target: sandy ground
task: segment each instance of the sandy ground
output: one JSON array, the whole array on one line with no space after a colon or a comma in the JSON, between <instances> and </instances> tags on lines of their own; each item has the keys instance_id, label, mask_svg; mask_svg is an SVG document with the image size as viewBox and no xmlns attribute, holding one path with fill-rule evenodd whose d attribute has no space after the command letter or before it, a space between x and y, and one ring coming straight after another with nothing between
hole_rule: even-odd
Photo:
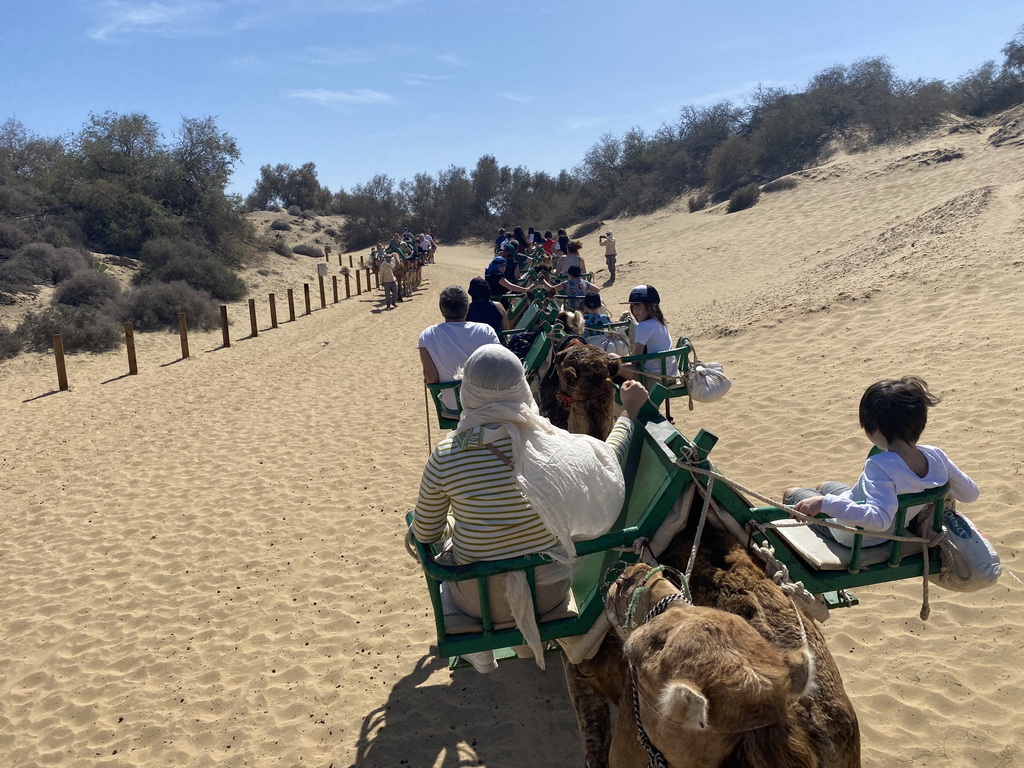
<instances>
[{"instance_id":1,"label":"sandy ground","mask_svg":"<svg viewBox=\"0 0 1024 768\"><path fill-rule=\"evenodd\" d=\"M138 335L140 376L128 376L124 353L69 356L70 392L58 392L52 357L33 353L0 365L0 508L0 763L13 766L518 766L579 764L581 748L557 663L543 673L528 662L505 665L491 676L449 672L431 652L432 622L421 575L402 547L404 512L412 505L428 445L415 342L420 329L437 320L436 291L482 272L488 247L442 247L418 295L385 313L379 291L344 300L320 310L313 258L271 259L248 276L259 308L260 336L251 339L245 303L231 306L233 346L222 349L220 333L192 333L187 361L174 334ZM789 484L856 477L869 445L857 426L856 405L864 386L879 378L918 373L946 398L932 413L924 441L941 446L982 486L982 499L964 510L984 529L1004 559L1004 578L994 589L967 595L933 589L931 620L919 620L920 583L858 589L861 606L835 613L823 627L861 721L865 766L1024 766L1024 727L1016 713L1024 694L1024 616L1019 559L1024 540L1016 508L1022 496L1021 383L1024 378L1024 148L1019 119L857 155L843 155L800 175L795 189L765 195L754 209L726 216L720 207L690 215L683 204L647 217L608 222L619 243L619 280L603 292L607 302L622 302L635 283L657 286L673 333L690 335L703 359L723 362L735 385L724 401L674 413L685 434L705 428L721 437L712 457L729 477L775 497ZM277 291L281 327L270 331L265 293ZM281 299L287 286L295 288L299 318L289 323ZM596 232L584 240L591 268L601 264ZM302 315L302 282L313 284L313 314Z\"/></svg>"}]
</instances>

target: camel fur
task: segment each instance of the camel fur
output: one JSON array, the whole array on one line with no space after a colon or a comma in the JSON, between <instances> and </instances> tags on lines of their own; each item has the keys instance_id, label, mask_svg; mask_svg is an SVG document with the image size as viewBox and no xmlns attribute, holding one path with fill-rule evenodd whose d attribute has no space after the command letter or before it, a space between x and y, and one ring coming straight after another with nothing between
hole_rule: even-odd
<instances>
[{"instance_id":1,"label":"camel fur","mask_svg":"<svg viewBox=\"0 0 1024 768\"><path fill-rule=\"evenodd\" d=\"M601 348L578 341L556 352L550 371L541 383L539 401L541 413L551 420L552 424L577 434L587 434L602 440L606 439L616 420L614 377L618 374L619 363Z\"/></svg>"},{"instance_id":2,"label":"camel fur","mask_svg":"<svg viewBox=\"0 0 1024 768\"><path fill-rule=\"evenodd\" d=\"M647 736L673 768L701 768L721 765L740 743L757 731L756 741L772 745L773 755L759 755L761 765L785 765L794 768L817 768L807 734L793 725L794 704L807 690L812 664L807 648L784 651L769 642L740 617L716 609L690 605L677 598L660 614L645 622L646 612L664 596L679 596L679 589L648 565L631 565L608 591L608 615L619 636L628 672L618 703L618 720L610 748L610 765L615 768L646 765L649 755L637 738L632 682L637 686L640 714Z\"/></svg>"},{"instance_id":3,"label":"camel fur","mask_svg":"<svg viewBox=\"0 0 1024 768\"><path fill-rule=\"evenodd\" d=\"M788 696L782 714L777 702L762 711L776 713L774 721L738 735L726 745L720 734L713 735L703 747L691 731L682 732L648 707L646 711L652 720L649 735L663 750L672 768L860 768L860 742L858 722L835 663L816 624L793 604L750 557L743 545L724 532L708 528L704 532L689 585L695 605L710 611L719 625L726 626L726 615L742 621L780 654L790 670L794 670L792 653L809 654L814 663L803 665L806 686L800 684L800 673L791 674L792 688L804 694ZM584 743L587 768L644 768L649 758L636 741L635 723L621 714L624 708L632 710L627 683L630 657L641 664L651 680L679 680L679 675L659 654L669 643L660 644L660 634L650 634L650 643L624 648L622 639L610 634L595 657L576 666L565 661L567 685ZM692 529L680 532L658 560L682 570L688 561ZM692 723L700 702L688 690L676 689L667 693L667 704L690 712L690 720L674 714L671 719ZM736 725L731 716L716 709L711 692L698 686L695 690L709 702L706 735L726 726L716 716ZM728 669L736 659L720 645L719 658L704 656L706 665ZM619 706L619 721L612 736L608 703ZM749 703L740 701L728 705L741 712ZM646 687L648 701L661 700ZM639 634L635 644L649 635Z\"/></svg>"}]
</instances>

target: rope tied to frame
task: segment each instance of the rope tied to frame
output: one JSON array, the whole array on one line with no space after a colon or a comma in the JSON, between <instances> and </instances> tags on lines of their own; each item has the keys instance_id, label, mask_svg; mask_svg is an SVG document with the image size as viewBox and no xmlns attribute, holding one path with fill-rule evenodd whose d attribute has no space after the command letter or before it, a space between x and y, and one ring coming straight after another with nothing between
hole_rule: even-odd
<instances>
[{"instance_id":1,"label":"rope tied to frame","mask_svg":"<svg viewBox=\"0 0 1024 768\"><path fill-rule=\"evenodd\" d=\"M713 470L698 466L699 457L695 446L689 446L675 462L695 474L700 474L709 478L707 496L709 498L713 480L719 480L740 493L754 498L772 507L785 512L800 522L811 523L856 534L863 532L854 527L804 515L791 506L779 503ZM771 578L788 594L815 601L813 596L802 583L793 581L789 575L788 567L776 558L774 548L769 544L759 545L749 542L750 548L765 560L766 569L772 569ZM929 549L947 537L945 531L939 532L930 537L912 536L873 531L871 535L893 541L921 544L924 563L922 595L921 619L926 622L930 615L929 564ZM776 529L781 527L773 522L754 524L762 533L769 528ZM783 585L791 584L792 588Z\"/></svg>"}]
</instances>

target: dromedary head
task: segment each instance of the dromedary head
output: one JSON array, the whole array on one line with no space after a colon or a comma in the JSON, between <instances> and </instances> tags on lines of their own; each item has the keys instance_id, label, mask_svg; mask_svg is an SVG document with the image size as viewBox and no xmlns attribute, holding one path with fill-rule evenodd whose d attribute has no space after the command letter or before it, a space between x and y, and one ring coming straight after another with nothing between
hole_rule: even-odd
<instances>
[{"instance_id":1,"label":"dromedary head","mask_svg":"<svg viewBox=\"0 0 1024 768\"><path fill-rule=\"evenodd\" d=\"M614 406L614 385L611 379L618 373L619 363L601 348L585 343L578 343L557 353L553 362L559 384L555 395L557 406L568 411L566 428L572 433L587 434L602 440L607 437L615 421Z\"/></svg>"},{"instance_id":2,"label":"dromedary head","mask_svg":"<svg viewBox=\"0 0 1024 768\"><path fill-rule=\"evenodd\" d=\"M773 764L805 768L818 766L809 741L790 725L795 702L803 695L813 674L808 650L783 652L766 640L741 618L715 609L691 606L682 596L679 589L657 570L640 563L629 567L610 589L608 601L610 617L624 640L624 652L635 689L633 699L647 739L674 768L709 768L720 765L746 734L768 728L779 730L768 742L776 742L786 762ZM631 707L621 707L610 756L613 768L647 765L648 754L639 748L636 715Z\"/></svg>"}]
</instances>

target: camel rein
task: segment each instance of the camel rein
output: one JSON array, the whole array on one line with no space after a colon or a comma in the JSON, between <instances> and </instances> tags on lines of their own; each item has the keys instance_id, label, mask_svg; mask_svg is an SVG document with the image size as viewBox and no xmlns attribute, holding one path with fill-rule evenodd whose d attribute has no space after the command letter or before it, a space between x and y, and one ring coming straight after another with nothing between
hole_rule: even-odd
<instances>
[{"instance_id":1,"label":"camel rein","mask_svg":"<svg viewBox=\"0 0 1024 768\"><path fill-rule=\"evenodd\" d=\"M676 601L681 600L692 605L685 577L682 578L683 590L667 595L656 602L650 609L639 626L633 620L634 611L641 596L651 590L647 582L654 576L666 577L662 574L666 567L662 565L651 569L640 584L633 591L627 612L626 623L632 629L647 623L663 613ZM640 695L634 667L630 662L631 693L638 740L647 752L649 757L648 768L668 768L668 764L660 750L653 744L645 730L642 722L640 704Z\"/></svg>"}]
</instances>

